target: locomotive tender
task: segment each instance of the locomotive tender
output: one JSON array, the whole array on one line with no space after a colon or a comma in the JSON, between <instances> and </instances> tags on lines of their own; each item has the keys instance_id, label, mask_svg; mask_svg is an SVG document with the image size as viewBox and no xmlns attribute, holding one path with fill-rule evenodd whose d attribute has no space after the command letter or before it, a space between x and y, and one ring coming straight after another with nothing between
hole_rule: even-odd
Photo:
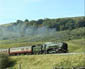
<instances>
[{"instance_id":1,"label":"locomotive tender","mask_svg":"<svg viewBox=\"0 0 85 69\"><path fill-rule=\"evenodd\" d=\"M62 42L60 43L46 42L48 43L43 44L39 44L31 46L17 47L5 49L0 49L0 53L5 53L10 55L14 55L25 54L45 54L43 53L47 54L60 53L67 53L68 51L68 47L67 43Z\"/></svg>"}]
</instances>

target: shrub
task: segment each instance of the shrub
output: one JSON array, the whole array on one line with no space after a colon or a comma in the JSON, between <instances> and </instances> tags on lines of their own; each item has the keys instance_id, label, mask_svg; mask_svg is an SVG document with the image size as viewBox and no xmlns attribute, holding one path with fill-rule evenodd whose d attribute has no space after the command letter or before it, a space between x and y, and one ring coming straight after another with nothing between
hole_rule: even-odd
<instances>
[{"instance_id":1,"label":"shrub","mask_svg":"<svg viewBox=\"0 0 85 69\"><path fill-rule=\"evenodd\" d=\"M8 55L4 54L0 54L0 69L3 69L8 67L9 63L9 59Z\"/></svg>"}]
</instances>

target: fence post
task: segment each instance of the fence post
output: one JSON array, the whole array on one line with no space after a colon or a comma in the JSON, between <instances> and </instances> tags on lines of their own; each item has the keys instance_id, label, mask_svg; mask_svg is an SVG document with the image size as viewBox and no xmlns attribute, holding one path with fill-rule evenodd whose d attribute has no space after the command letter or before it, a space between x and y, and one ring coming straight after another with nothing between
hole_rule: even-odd
<instances>
[{"instance_id":1,"label":"fence post","mask_svg":"<svg viewBox=\"0 0 85 69\"><path fill-rule=\"evenodd\" d=\"M19 69L21 69L21 64L19 64Z\"/></svg>"}]
</instances>

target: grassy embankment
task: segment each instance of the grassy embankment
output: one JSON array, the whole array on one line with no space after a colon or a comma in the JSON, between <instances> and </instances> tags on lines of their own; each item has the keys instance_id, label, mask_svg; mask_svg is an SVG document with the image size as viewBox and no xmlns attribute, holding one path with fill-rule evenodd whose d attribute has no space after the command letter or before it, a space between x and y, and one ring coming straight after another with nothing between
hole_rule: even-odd
<instances>
[{"instance_id":1,"label":"grassy embankment","mask_svg":"<svg viewBox=\"0 0 85 69\"><path fill-rule=\"evenodd\" d=\"M72 67L84 67L85 65L85 54L81 54L71 55L73 54L69 55L58 55L54 54L52 55L48 54L50 55L27 55L17 56L13 56L10 58L14 61L16 61L16 64L11 68L14 69L18 69L19 65L20 64L21 64L21 68L24 69L53 69L55 67L62 67L60 66L65 67L69 68L67 69L72 69Z\"/></svg>"}]
</instances>

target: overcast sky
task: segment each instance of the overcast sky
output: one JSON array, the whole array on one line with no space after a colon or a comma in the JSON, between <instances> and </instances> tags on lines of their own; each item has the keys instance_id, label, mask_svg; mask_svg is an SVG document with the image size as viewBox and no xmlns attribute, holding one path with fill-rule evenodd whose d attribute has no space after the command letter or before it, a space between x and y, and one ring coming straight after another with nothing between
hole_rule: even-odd
<instances>
[{"instance_id":1,"label":"overcast sky","mask_svg":"<svg viewBox=\"0 0 85 69\"><path fill-rule=\"evenodd\" d=\"M8 23L13 22L14 22L19 19L19 20L23 20L27 19L32 20L40 19L49 18L57 18L68 17L83 16L84 16L84 0L0 0L0 24Z\"/></svg>"}]
</instances>

